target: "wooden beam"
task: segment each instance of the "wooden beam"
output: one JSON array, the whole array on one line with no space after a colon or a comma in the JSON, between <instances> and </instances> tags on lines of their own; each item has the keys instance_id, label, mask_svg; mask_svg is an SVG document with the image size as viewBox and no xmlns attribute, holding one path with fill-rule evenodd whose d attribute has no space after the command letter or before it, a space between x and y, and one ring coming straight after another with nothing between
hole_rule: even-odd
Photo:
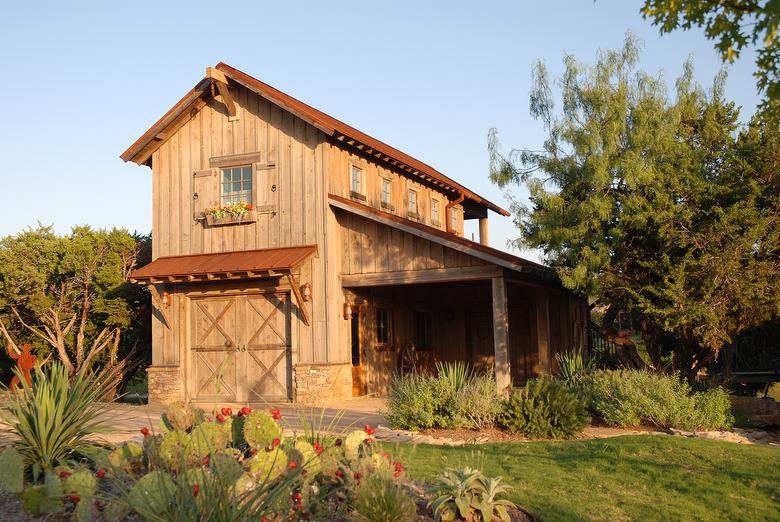
<instances>
[{"instance_id":1,"label":"wooden beam","mask_svg":"<svg viewBox=\"0 0 780 522\"><path fill-rule=\"evenodd\" d=\"M162 298L156 285L154 284L150 284L146 287L149 289L154 306L158 309L164 320L165 324L168 329L172 329L172 324L167 309L163 303Z\"/></svg>"},{"instance_id":2,"label":"wooden beam","mask_svg":"<svg viewBox=\"0 0 780 522\"><path fill-rule=\"evenodd\" d=\"M229 92L227 83L217 81L216 84L218 90L222 98L222 100L228 112L230 118L237 118L237 108L233 99Z\"/></svg>"},{"instance_id":3,"label":"wooden beam","mask_svg":"<svg viewBox=\"0 0 780 522\"><path fill-rule=\"evenodd\" d=\"M502 276L503 269L495 265L484 265L482 266L445 268L407 271L384 272L365 274L342 275L342 286L346 288L384 286L415 284L456 282L480 280L489 280L495 277Z\"/></svg>"},{"instance_id":4,"label":"wooden beam","mask_svg":"<svg viewBox=\"0 0 780 522\"><path fill-rule=\"evenodd\" d=\"M550 347L549 310L549 304L548 289L538 286L535 290L535 299L537 334L537 344L539 368L534 369L536 373L547 373L551 372Z\"/></svg>"},{"instance_id":5,"label":"wooden beam","mask_svg":"<svg viewBox=\"0 0 780 522\"><path fill-rule=\"evenodd\" d=\"M223 72L215 68L211 67L207 67L206 72L206 77L225 84L227 85L228 81L227 78Z\"/></svg>"},{"instance_id":6,"label":"wooden beam","mask_svg":"<svg viewBox=\"0 0 780 522\"><path fill-rule=\"evenodd\" d=\"M509 357L509 327L506 283L503 277L493 277L492 282L492 303L494 346L494 365L498 394L503 397L507 397L511 388L511 375Z\"/></svg>"},{"instance_id":7,"label":"wooden beam","mask_svg":"<svg viewBox=\"0 0 780 522\"><path fill-rule=\"evenodd\" d=\"M488 231L488 217L479 218L479 241L482 245L489 246Z\"/></svg>"},{"instance_id":8,"label":"wooden beam","mask_svg":"<svg viewBox=\"0 0 780 522\"><path fill-rule=\"evenodd\" d=\"M310 326L310 321L307 309L306 308L305 303L301 294L300 289L294 276L289 272L286 277L287 277L289 284L297 302L298 308L300 309L303 322L306 326Z\"/></svg>"}]
</instances>

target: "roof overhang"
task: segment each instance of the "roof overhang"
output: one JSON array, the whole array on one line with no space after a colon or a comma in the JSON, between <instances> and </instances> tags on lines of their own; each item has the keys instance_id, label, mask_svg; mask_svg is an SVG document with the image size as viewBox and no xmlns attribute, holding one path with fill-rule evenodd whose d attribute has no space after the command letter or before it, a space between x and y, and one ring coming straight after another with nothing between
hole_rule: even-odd
<instances>
[{"instance_id":1,"label":"roof overhang","mask_svg":"<svg viewBox=\"0 0 780 522\"><path fill-rule=\"evenodd\" d=\"M335 194L329 194L329 204L334 207L409 233L489 262L501 267L521 273L528 274L548 280L556 280L554 271L548 267L469 240L426 225L420 224L351 200Z\"/></svg>"},{"instance_id":2,"label":"roof overhang","mask_svg":"<svg viewBox=\"0 0 780 522\"><path fill-rule=\"evenodd\" d=\"M472 202L505 216L510 216L508 211L473 192L425 163L350 126L224 63L219 63L213 68L222 73L225 78L254 92L317 128L337 143L385 163L391 168L398 169L453 193L453 200L462 195ZM208 74L202 80L120 156L124 161L132 161L140 165L149 165L153 153L171 136L200 110L212 97L215 78Z\"/></svg>"},{"instance_id":3,"label":"roof overhang","mask_svg":"<svg viewBox=\"0 0 780 522\"><path fill-rule=\"evenodd\" d=\"M149 264L132 272L128 277L132 282L148 284L229 280L288 276L299 267L306 259L317 251L316 245L291 247L209 254L161 257Z\"/></svg>"}]
</instances>

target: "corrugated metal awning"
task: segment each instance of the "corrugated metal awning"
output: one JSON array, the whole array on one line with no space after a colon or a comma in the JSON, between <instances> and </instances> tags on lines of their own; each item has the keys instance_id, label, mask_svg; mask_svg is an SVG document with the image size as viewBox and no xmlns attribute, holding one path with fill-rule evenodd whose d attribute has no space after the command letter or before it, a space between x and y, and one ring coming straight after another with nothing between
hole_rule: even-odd
<instances>
[{"instance_id":1,"label":"corrugated metal awning","mask_svg":"<svg viewBox=\"0 0 780 522\"><path fill-rule=\"evenodd\" d=\"M317 250L316 244L307 246L207 254L161 257L149 264L132 272L129 276L130 280L136 282L179 282L209 280L241 279L287 275Z\"/></svg>"}]
</instances>

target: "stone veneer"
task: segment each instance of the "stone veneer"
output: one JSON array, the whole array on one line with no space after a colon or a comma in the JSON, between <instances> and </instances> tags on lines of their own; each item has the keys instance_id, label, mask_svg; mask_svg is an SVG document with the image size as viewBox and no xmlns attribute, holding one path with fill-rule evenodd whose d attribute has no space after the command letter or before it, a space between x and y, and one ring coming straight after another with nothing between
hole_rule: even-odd
<instances>
[{"instance_id":1,"label":"stone veneer","mask_svg":"<svg viewBox=\"0 0 780 522\"><path fill-rule=\"evenodd\" d=\"M149 404L169 404L175 401L183 399L182 378L179 366L152 366L147 368L148 382L148 400Z\"/></svg>"},{"instance_id":2,"label":"stone veneer","mask_svg":"<svg viewBox=\"0 0 780 522\"><path fill-rule=\"evenodd\" d=\"M324 403L352 397L352 363L330 363L326 364L306 363L298 363L294 367L295 402L310 404Z\"/></svg>"}]
</instances>

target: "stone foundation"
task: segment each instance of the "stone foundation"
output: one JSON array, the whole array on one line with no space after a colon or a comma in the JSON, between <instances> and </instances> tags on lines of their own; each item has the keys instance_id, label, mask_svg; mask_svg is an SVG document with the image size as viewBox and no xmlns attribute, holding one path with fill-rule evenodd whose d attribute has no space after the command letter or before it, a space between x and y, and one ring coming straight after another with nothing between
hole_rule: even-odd
<instances>
[{"instance_id":1,"label":"stone foundation","mask_svg":"<svg viewBox=\"0 0 780 522\"><path fill-rule=\"evenodd\" d=\"M176 401L183 399L183 395L182 378L180 374L180 368L177 366L153 366L147 368L148 382L148 400L149 404L162 404L166 405Z\"/></svg>"},{"instance_id":2,"label":"stone foundation","mask_svg":"<svg viewBox=\"0 0 780 522\"><path fill-rule=\"evenodd\" d=\"M315 364L304 363L295 365L294 370L295 402L309 404L322 404L352 397L352 368L350 363L337 363Z\"/></svg>"}]
</instances>

